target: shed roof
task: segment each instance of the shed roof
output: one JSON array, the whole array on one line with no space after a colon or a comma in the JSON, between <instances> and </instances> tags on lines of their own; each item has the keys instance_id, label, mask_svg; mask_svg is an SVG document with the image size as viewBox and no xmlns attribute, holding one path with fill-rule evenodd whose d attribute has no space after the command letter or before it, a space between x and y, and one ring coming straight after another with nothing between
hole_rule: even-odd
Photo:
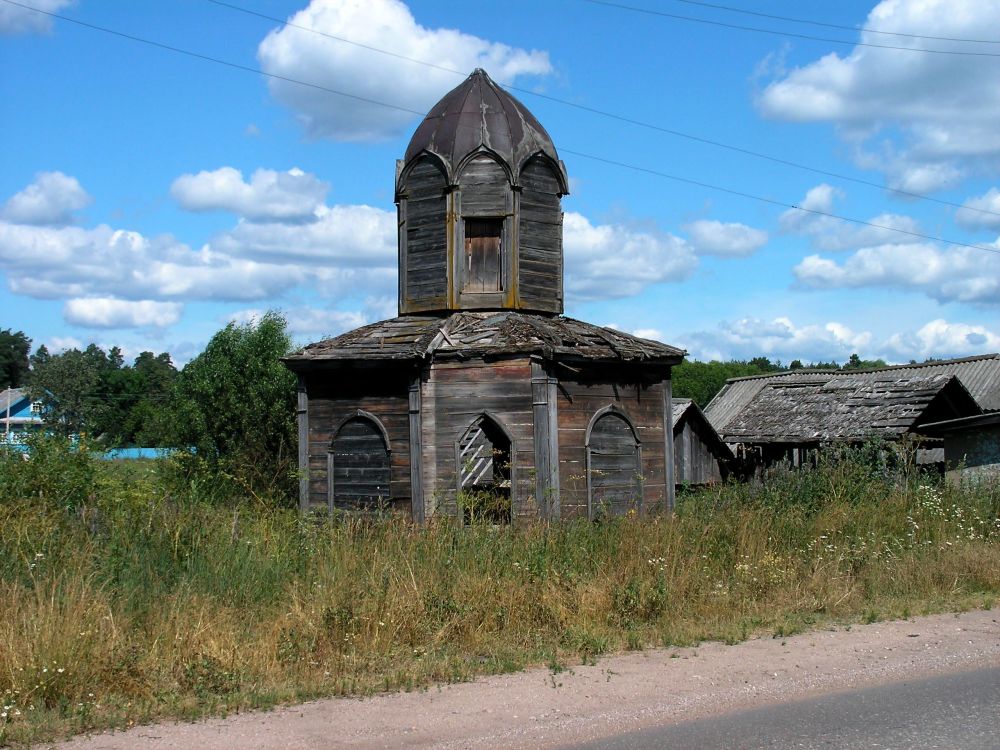
<instances>
[{"instance_id":1,"label":"shed roof","mask_svg":"<svg viewBox=\"0 0 1000 750\"><path fill-rule=\"evenodd\" d=\"M305 369L312 365L342 361L424 360L431 357L452 358L483 357L538 353L551 360L581 359L614 362L619 361L644 362L669 365L678 363L685 354L684 350L661 343L562 316L545 316L512 311L480 312L456 312L448 316L429 316L407 315L364 326L333 338L312 344L284 359L292 369Z\"/></svg>"},{"instance_id":2,"label":"shed roof","mask_svg":"<svg viewBox=\"0 0 1000 750\"><path fill-rule=\"evenodd\" d=\"M733 458L732 449L725 443L697 405L692 399L684 398L672 398L671 405L673 434L676 436L682 428L685 421L695 422L699 425L696 429L703 441L713 449L717 457L729 459Z\"/></svg>"},{"instance_id":3,"label":"shed roof","mask_svg":"<svg viewBox=\"0 0 1000 750\"><path fill-rule=\"evenodd\" d=\"M12 411L15 406L28 398L28 394L27 389L21 388L8 388L0 392L0 418L4 418L9 407Z\"/></svg>"},{"instance_id":4,"label":"shed roof","mask_svg":"<svg viewBox=\"0 0 1000 750\"><path fill-rule=\"evenodd\" d=\"M832 441L861 441L875 436L894 437L917 430L921 424L938 419L979 413L979 408L956 376L941 373L915 377L900 377L894 373L879 377L850 372L820 381L785 379L766 382L720 433L727 442L763 443L812 443Z\"/></svg>"},{"instance_id":5,"label":"shed roof","mask_svg":"<svg viewBox=\"0 0 1000 750\"><path fill-rule=\"evenodd\" d=\"M706 415L719 432L726 432L730 423L754 398L760 390L772 383L822 383L848 374L853 377L879 379L888 377L902 379L940 374L956 375L984 411L1000 410L1000 354L992 353L963 358L864 370L799 370L730 379L704 410Z\"/></svg>"},{"instance_id":6,"label":"shed roof","mask_svg":"<svg viewBox=\"0 0 1000 750\"><path fill-rule=\"evenodd\" d=\"M504 160L512 170L516 179L523 163L535 154L542 153L558 165L565 191L567 180L552 139L527 107L493 81L483 69L478 68L459 85L433 106L414 133L405 153L405 163L409 162L425 151L440 156L453 176L464 158L484 147Z\"/></svg>"}]
</instances>

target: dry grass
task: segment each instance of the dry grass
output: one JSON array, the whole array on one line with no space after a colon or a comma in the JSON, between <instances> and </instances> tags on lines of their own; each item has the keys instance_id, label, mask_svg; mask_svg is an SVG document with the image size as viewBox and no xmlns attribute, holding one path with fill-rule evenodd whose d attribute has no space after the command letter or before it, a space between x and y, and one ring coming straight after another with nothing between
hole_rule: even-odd
<instances>
[{"instance_id":1,"label":"dry grass","mask_svg":"<svg viewBox=\"0 0 1000 750\"><path fill-rule=\"evenodd\" d=\"M783 635L823 622L865 620L992 604L1000 591L1000 488L957 491L917 478L874 476L863 462L839 460L810 473L783 473L762 484L734 485L686 496L673 517L506 528L435 523L421 530L399 520L320 522L283 510L236 508L205 497L205 485L166 481L158 473L124 478L102 470L88 478L90 492L69 509L59 501L59 482L49 481L46 498L29 497L22 482L16 496L0 494L0 742L19 743L164 717L196 717L315 697L405 689L546 663L557 666L615 650L718 639L734 642L760 632Z\"/></svg>"}]
</instances>

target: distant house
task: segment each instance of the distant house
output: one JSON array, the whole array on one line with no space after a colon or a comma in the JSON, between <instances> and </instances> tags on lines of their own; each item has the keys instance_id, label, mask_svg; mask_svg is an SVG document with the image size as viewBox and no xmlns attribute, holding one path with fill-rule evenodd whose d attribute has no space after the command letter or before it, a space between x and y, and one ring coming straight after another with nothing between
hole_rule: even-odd
<instances>
[{"instance_id":1,"label":"distant house","mask_svg":"<svg viewBox=\"0 0 1000 750\"><path fill-rule=\"evenodd\" d=\"M1000 411L928 424L922 430L927 434L943 437L944 443L944 457L947 480L956 483L971 480L989 479L1000 480Z\"/></svg>"},{"instance_id":2,"label":"distant house","mask_svg":"<svg viewBox=\"0 0 1000 750\"><path fill-rule=\"evenodd\" d=\"M20 444L28 434L43 429L42 406L39 402L34 402L30 399L27 389L19 388L10 388L0 392L0 442L8 444Z\"/></svg>"},{"instance_id":3,"label":"distant house","mask_svg":"<svg viewBox=\"0 0 1000 750\"><path fill-rule=\"evenodd\" d=\"M777 376L731 381L709 405L707 415L722 438L743 460L766 464L785 459L797 465L813 450L828 443L859 444L872 439L895 441L907 436L925 435L921 428L926 424L980 414L982 409L957 375L911 367L861 371L839 371L784 373ZM940 437L923 437L923 462L936 462L942 459ZM751 388L743 387L750 380Z\"/></svg>"},{"instance_id":4,"label":"distant house","mask_svg":"<svg viewBox=\"0 0 1000 750\"><path fill-rule=\"evenodd\" d=\"M734 457L732 450L723 441L696 404L690 399L673 398L672 403L672 413L675 467L674 478L677 486L697 486L721 482L728 476L730 463Z\"/></svg>"}]
</instances>

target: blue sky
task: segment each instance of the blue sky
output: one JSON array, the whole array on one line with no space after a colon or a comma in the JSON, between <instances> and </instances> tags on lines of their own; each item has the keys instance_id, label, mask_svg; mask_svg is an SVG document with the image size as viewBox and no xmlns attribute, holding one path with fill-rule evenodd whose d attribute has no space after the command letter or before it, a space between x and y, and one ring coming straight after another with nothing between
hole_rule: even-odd
<instances>
[{"instance_id":1,"label":"blue sky","mask_svg":"<svg viewBox=\"0 0 1000 750\"><path fill-rule=\"evenodd\" d=\"M225 323L281 308L296 340L304 344L395 313L394 169L420 117L327 92L328 88L422 113L477 65L509 84L550 132L571 176L571 194L564 199L567 314L683 346L697 359L764 356L783 360L845 360L851 353L897 361L1000 351L1000 30L1000 0L809 3L728 1L732 7L844 26L838 29L749 15L679 0L634 0L623 4L717 22L702 23L581 0L490 0L469 4L384 0L232 0L242 11L203 0L156 2L23 0L24 5L277 76L270 78L46 16L0 0L0 327L24 330L38 346L120 345L131 357L148 348L186 362ZM572 107L567 102L932 199L926 200L770 161ZM781 206L578 156L585 154L758 196ZM912 233L906 234L784 208L793 204ZM818 40L733 29L723 23L826 38ZM876 30L959 39L997 39L997 44L878 34Z\"/></svg>"}]
</instances>

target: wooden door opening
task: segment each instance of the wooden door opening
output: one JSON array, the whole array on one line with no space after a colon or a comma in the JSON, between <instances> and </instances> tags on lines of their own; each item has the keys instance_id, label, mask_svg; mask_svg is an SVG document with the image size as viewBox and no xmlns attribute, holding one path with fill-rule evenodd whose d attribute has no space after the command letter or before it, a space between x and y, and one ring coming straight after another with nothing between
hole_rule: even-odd
<instances>
[{"instance_id":1,"label":"wooden door opening","mask_svg":"<svg viewBox=\"0 0 1000 750\"><path fill-rule=\"evenodd\" d=\"M512 446L510 438L489 416L482 416L474 423L460 440L457 447L459 504L465 522L510 523L512 515Z\"/></svg>"},{"instance_id":2,"label":"wooden door opening","mask_svg":"<svg viewBox=\"0 0 1000 750\"><path fill-rule=\"evenodd\" d=\"M503 219L466 219L464 224L465 236L463 279L463 292L482 293L503 291L502 235L503 231Z\"/></svg>"}]
</instances>

